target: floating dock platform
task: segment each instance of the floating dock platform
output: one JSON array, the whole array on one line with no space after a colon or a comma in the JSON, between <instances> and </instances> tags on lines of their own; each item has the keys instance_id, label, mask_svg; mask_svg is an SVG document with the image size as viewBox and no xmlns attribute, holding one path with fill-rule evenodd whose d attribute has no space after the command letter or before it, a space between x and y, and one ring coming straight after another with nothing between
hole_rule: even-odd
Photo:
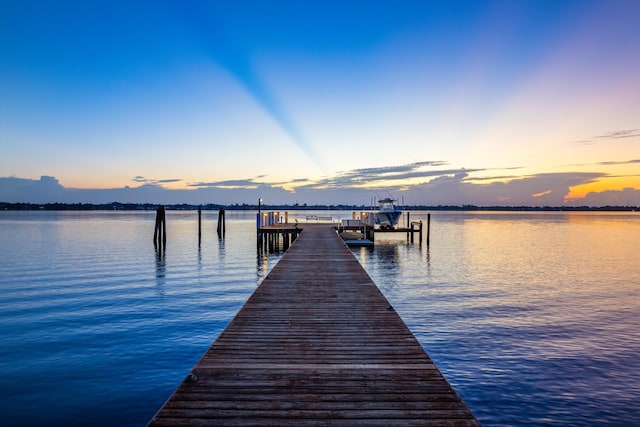
<instances>
[{"instance_id":1,"label":"floating dock platform","mask_svg":"<svg viewBox=\"0 0 640 427\"><path fill-rule=\"evenodd\" d=\"M315 425L478 426L479 422L445 378L330 224L304 224L302 232L226 328L150 422L149 426L201 426L208 425L259 426Z\"/></svg>"}]
</instances>

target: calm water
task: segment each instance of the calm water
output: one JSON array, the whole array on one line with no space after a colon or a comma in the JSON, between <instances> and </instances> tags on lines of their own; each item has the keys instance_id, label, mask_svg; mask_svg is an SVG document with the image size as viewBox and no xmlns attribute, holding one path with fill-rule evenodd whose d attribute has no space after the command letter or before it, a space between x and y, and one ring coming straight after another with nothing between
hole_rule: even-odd
<instances>
[{"instance_id":1,"label":"calm water","mask_svg":"<svg viewBox=\"0 0 640 427\"><path fill-rule=\"evenodd\" d=\"M433 212L430 247L408 244L401 238L378 239L375 249L352 250L483 425L636 425L640 419L640 237L640 215L636 213L463 213ZM168 212L168 249L159 257L151 241L155 213L0 212L0 417L5 425L101 425L144 426L234 315L279 257L257 257L253 214L227 212L227 236L222 242L215 236L216 213L204 212L203 245L198 249L196 212ZM334 212L334 217L351 217L348 212ZM414 213L412 219L424 219L426 215Z\"/></svg>"}]
</instances>

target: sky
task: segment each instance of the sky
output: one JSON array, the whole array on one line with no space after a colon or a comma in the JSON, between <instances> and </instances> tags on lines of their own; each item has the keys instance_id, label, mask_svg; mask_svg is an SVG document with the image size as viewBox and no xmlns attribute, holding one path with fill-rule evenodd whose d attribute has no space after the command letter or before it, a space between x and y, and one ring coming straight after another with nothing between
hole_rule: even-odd
<instances>
[{"instance_id":1,"label":"sky","mask_svg":"<svg viewBox=\"0 0 640 427\"><path fill-rule=\"evenodd\" d=\"M291 204L369 204L372 199L391 196L409 205L602 206L640 204L640 0L380 1L135 1L0 0L0 202L252 203Z\"/></svg>"}]
</instances>

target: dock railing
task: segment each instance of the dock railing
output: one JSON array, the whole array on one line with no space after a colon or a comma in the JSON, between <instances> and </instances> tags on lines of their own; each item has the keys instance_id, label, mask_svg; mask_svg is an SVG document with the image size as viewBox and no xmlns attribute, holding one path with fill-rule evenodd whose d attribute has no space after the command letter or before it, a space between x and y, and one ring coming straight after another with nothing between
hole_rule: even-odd
<instances>
[{"instance_id":1,"label":"dock railing","mask_svg":"<svg viewBox=\"0 0 640 427\"><path fill-rule=\"evenodd\" d=\"M333 223L333 217L329 216L308 215L307 215L306 218L306 222L312 222L310 221L317 222L328 222Z\"/></svg>"}]
</instances>

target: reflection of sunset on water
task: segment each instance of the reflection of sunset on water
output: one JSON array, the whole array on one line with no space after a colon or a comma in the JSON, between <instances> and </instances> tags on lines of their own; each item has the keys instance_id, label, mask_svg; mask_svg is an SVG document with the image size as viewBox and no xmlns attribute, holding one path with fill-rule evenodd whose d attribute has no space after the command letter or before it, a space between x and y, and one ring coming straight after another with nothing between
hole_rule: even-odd
<instances>
[{"instance_id":1,"label":"reflection of sunset on water","mask_svg":"<svg viewBox=\"0 0 640 427\"><path fill-rule=\"evenodd\" d=\"M636 248L640 237L640 217L637 213L603 212L440 212L433 215L430 247L419 247L401 242L354 252L371 276L481 421L488 425L539 425L539 418L553 424L583 425L632 422L640 415L634 372L640 368L636 355L640 348L637 331L640 320L640 256ZM424 216L414 212L412 218L425 220Z\"/></svg>"}]
</instances>

